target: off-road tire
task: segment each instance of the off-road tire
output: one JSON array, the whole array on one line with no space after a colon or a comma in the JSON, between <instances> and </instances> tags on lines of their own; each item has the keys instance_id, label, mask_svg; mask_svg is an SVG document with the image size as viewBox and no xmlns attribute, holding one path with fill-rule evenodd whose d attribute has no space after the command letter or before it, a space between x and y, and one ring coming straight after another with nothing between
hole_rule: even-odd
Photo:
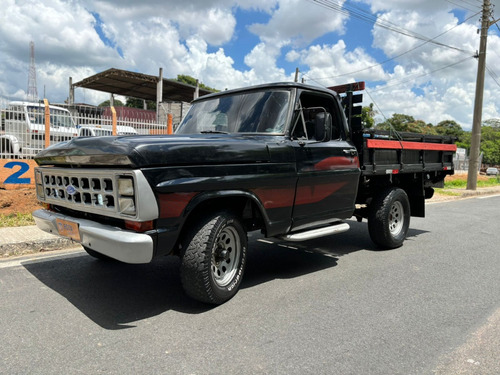
<instances>
[{"instance_id":1,"label":"off-road tire","mask_svg":"<svg viewBox=\"0 0 500 375\"><path fill-rule=\"evenodd\" d=\"M202 302L219 305L231 299L237 292L241 283L246 262L247 244L247 235L239 218L230 211L219 211L205 216L196 223L193 228L183 239L182 243L180 275L183 287L186 293L193 298Z\"/></svg>"},{"instance_id":2,"label":"off-road tire","mask_svg":"<svg viewBox=\"0 0 500 375\"><path fill-rule=\"evenodd\" d=\"M372 240L380 249L393 249L402 246L408 232L410 220L410 206L407 194L403 189L391 187L385 190L375 197L369 207L368 222L369 233Z\"/></svg>"}]
</instances>

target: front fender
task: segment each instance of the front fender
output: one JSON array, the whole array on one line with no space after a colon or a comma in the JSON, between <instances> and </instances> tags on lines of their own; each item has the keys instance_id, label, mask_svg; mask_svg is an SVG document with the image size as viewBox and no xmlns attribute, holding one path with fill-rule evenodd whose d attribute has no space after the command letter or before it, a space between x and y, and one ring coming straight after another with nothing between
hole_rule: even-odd
<instances>
[{"instance_id":1,"label":"front fender","mask_svg":"<svg viewBox=\"0 0 500 375\"><path fill-rule=\"evenodd\" d=\"M271 229L272 223L263 204L257 196L257 195L252 192L243 190L224 190L222 191L210 191L199 193L189 202L184 211L183 216L185 220L200 206L209 202L217 203L216 200L228 200L232 198L244 198L249 200L257 207L264 222L266 233Z\"/></svg>"}]
</instances>

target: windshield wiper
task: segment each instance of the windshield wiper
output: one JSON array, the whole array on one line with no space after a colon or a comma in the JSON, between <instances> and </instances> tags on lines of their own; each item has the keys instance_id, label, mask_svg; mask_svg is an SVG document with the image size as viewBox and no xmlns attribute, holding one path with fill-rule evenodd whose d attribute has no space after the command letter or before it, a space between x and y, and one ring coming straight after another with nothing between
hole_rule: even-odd
<instances>
[{"instance_id":1,"label":"windshield wiper","mask_svg":"<svg viewBox=\"0 0 500 375\"><path fill-rule=\"evenodd\" d=\"M200 131L200 133L205 134L229 134L229 132L220 131L214 130L202 130L204 131Z\"/></svg>"}]
</instances>

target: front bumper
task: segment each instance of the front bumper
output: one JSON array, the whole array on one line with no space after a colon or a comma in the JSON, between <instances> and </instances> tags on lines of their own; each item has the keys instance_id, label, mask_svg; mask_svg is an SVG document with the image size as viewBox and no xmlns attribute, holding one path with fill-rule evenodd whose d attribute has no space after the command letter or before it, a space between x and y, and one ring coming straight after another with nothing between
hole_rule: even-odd
<instances>
[{"instance_id":1,"label":"front bumper","mask_svg":"<svg viewBox=\"0 0 500 375\"><path fill-rule=\"evenodd\" d=\"M46 232L59 235L57 223L57 219L69 221L78 224L79 238L82 245L100 253L123 262L137 264L148 263L152 260L154 251L154 243L152 237L148 234L132 232L116 227L108 225L104 225L93 221L68 216L42 209L33 212L33 216L38 227L42 230Z\"/></svg>"}]
</instances>

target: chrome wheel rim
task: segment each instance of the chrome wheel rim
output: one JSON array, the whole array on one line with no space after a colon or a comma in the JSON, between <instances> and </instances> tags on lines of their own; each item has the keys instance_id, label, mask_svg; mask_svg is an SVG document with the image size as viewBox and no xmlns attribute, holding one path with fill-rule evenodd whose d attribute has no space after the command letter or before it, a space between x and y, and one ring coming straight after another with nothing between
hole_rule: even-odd
<instances>
[{"instance_id":1,"label":"chrome wheel rim","mask_svg":"<svg viewBox=\"0 0 500 375\"><path fill-rule=\"evenodd\" d=\"M239 236L236 228L229 226L221 231L217 238L212 256L211 267L213 278L216 284L221 287L227 286L233 279L238 269L239 262L241 257L241 245Z\"/></svg>"},{"instance_id":2,"label":"chrome wheel rim","mask_svg":"<svg viewBox=\"0 0 500 375\"><path fill-rule=\"evenodd\" d=\"M401 231L403 227L404 223L404 211L402 203L396 200L391 206L389 217L389 227L390 233L394 236L398 235Z\"/></svg>"}]
</instances>

